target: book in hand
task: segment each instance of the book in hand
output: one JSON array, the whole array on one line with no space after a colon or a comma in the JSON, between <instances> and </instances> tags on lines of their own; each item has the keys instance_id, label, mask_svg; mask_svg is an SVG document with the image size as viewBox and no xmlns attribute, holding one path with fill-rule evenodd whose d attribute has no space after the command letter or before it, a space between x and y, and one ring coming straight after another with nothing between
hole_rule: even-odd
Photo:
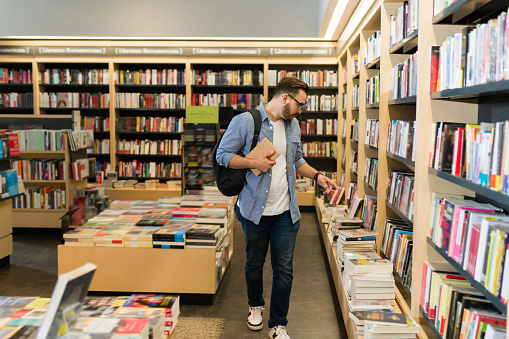
<instances>
[{"instance_id":1,"label":"book in hand","mask_svg":"<svg viewBox=\"0 0 509 339\"><path fill-rule=\"evenodd\" d=\"M274 151L274 153L270 156L266 158L274 162L280 155L280 153L274 146L266 137L262 141L257 144L255 148L250 151L246 156L246 158L251 159L255 159L261 156L270 152L270 151ZM254 174L258 176L261 174L261 173L262 172L257 169L251 169Z\"/></svg>"},{"instance_id":2,"label":"book in hand","mask_svg":"<svg viewBox=\"0 0 509 339\"><path fill-rule=\"evenodd\" d=\"M82 307L82 303L87 293L97 266L90 263L88 263L71 271L58 276L57 282L53 291L50 303L44 319L37 335L36 339L58 338L74 327Z\"/></svg>"}]
</instances>

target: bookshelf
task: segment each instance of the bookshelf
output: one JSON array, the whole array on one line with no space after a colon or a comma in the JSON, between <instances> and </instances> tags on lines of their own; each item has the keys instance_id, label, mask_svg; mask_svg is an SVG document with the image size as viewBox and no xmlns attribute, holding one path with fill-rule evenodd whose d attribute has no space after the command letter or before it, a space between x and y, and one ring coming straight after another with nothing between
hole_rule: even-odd
<instances>
[{"instance_id":1,"label":"bookshelf","mask_svg":"<svg viewBox=\"0 0 509 339\"><path fill-rule=\"evenodd\" d=\"M32 62L15 62L12 59L12 62L2 62L0 65L0 115L19 115L32 114L34 109L34 97L32 81L33 77Z\"/></svg>"},{"instance_id":2,"label":"bookshelf","mask_svg":"<svg viewBox=\"0 0 509 339\"><path fill-rule=\"evenodd\" d=\"M37 187L45 187L50 186L56 188L65 188L65 208L54 209L30 208L12 208L12 213L13 217L12 226L20 228L60 228L60 217L70 210L74 204L73 199L75 190L87 187L87 179L78 181L72 179L71 172L71 156L68 145L67 137L64 137L64 151L20 151L20 155L19 159L63 159L66 173L66 177L61 180L23 180L25 189Z\"/></svg>"},{"instance_id":3,"label":"bookshelf","mask_svg":"<svg viewBox=\"0 0 509 339\"><path fill-rule=\"evenodd\" d=\"M3 220L0 224L0 267L9 264L10 256L13 251L12 224L13 220L12 205L12 198L20 195L19 193L18 195L0 198L0 220ZM16 160L19 157L7 157L3 158L0 158L0 171L8 170L12 168L11 160Z\"/></svg>"}]
</instances>

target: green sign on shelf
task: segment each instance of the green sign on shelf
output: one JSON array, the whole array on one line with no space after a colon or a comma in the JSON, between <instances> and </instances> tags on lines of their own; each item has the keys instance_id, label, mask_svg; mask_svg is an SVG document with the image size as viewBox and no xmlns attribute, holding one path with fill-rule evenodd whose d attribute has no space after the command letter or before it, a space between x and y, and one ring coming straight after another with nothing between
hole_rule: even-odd
<instances>
[{"instance_id":1,"label":"green sign on shelf","mask_svg":"<svg viewBox=\"0 0 509 339\"><path fill-rule=\"evenodd\" d=\"M219 108L216 106L186 106L186 123L213 123L215 124L219 123Z\"/></svg>"}]
</instances>

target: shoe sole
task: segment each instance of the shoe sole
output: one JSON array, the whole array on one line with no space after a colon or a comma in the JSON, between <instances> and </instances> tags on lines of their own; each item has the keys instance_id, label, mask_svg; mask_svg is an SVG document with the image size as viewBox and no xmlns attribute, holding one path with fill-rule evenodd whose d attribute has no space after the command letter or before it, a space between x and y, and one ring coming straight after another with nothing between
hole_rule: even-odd
<instances>
[{"instance_id":1,"label":"shoe sole","mask_svg":"<svg viewBox=\"0 0 509 339\"><path fill-rule=\"evenodd\" d=\"M258 331L263 329L263 323L262 323L258 325L253 325L248 322L247 323L248 328L254 331Z\"/></svg>"}]
</instances>

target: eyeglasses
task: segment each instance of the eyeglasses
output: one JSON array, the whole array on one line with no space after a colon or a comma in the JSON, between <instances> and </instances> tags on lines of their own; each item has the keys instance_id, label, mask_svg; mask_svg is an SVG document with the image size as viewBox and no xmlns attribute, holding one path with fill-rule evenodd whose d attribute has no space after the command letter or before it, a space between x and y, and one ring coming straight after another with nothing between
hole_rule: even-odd
<instances>
[{"instance_id":1,"label":"eyeglasses","mask_svg":"<svg viewBox=\"0 0 509 339\"><path fill-rule=\"evenodd\" d=\"M300 111L301 110L305 110L304 109L306 105L306 103L302 103L297 100L296 99L295 97L290 94L287 95L292 98L299 106Z\"/></svg>"}]
</instances>

